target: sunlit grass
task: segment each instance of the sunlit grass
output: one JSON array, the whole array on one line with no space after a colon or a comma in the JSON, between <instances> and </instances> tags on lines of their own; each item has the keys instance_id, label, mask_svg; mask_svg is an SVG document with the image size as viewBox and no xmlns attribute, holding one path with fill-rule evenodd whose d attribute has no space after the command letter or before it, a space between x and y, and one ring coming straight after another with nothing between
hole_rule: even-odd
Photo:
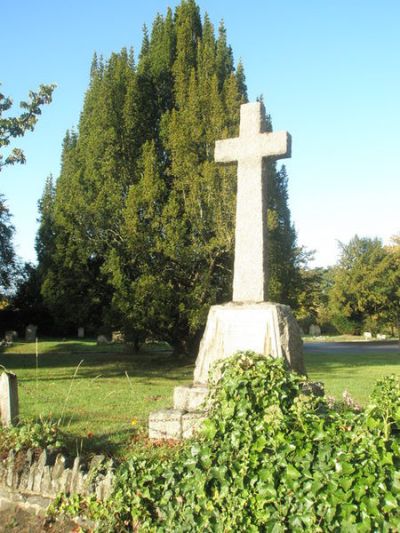
<instances>
[{"instance_id":1,"label":"sunlit grass","mask_svg":"<svg viewBox=\"0 0 400 533\"><path fill-rule=\"evenodd\" d=\"M98 346L88 341L76 342L45 341L39 343L39 367L36 371L35 343L20 343L8 348L1 354L0 363L17 374L19 386L20 412L22 419L48 417L60 422L61 427L75 437L77 449L104 449L110 453L125 455L133 438L137 432L145 434L148 416L151 411L171 406L173 387L192 381L193 363L178 360L168 352L128 353L123 345Z\"/></svg>"},{"instance_id":2,"label":"sunlit grass","mask_svg":"<svg viewBox=\"0 0 400 533\"><path fill-rule=\"evenodd\" d=\"M77 451L105 451L116 456L127 457L136 446L146 445L148 415L152 411L172 406L172 394L175 386L192 383L194 360L180 359L164 351L149 351L137 354L129 353L130 347L118 344L97 346L95 341L66 341L57 339L38 342L38 366L36 370L35 343L17 343L0 351L0 363L18 375L21 419L48 417L60 422L63 429L73 436ZM306 352L305 358L308 374L312 380L324 382L326 393L340 398L345 389L359 402L365 404L376 381L385 375L393 373L400 376L400 353L359 353L353 348L352 353L336 354L325 352L322 347L320 352Z\"/></svg>"},{"instance_id":3,"label":"sunlit grass","mask_svg":"<svg viewBox=\"0 0 400 533\"><path fill-rule=\"evenodd\" d=\"M331 395L340 399L345 389L361 404L366 404L376 382L385 376L392 374L400 376L400 348L398 353L346 353L340 354L324 353L322 348L320 352L305 353L305 362L308 374L311 379L315 381L322 381L325 386L325 390L326 394Z\"/></svg>"}]
</instances>

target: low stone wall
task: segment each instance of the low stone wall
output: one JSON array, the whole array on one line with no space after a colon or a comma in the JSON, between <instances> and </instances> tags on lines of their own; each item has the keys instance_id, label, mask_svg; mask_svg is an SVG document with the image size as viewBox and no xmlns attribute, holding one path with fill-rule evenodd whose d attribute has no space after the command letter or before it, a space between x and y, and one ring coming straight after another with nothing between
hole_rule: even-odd
<instances>
[{"instance_id":1,"label":"low stone wall","mask_svg":"<svg viewBox=\"0 0 400 533\"><path fill-rule=\"evenodd\" d=\"M34 450L28 450L27 453L17 452L11 450L6 458L0 461L0 510L15 507L19 507L25 510L42 514L55 497L61 492L68 494L95 495L98 500L105 500L111 493L114 476L114 468L112 460L108 460L102 455L95 456L88 464L83 463L80 457L69 459L62 454L48 450L42 451L38 458Z\"/></svg>"}]
</instances>

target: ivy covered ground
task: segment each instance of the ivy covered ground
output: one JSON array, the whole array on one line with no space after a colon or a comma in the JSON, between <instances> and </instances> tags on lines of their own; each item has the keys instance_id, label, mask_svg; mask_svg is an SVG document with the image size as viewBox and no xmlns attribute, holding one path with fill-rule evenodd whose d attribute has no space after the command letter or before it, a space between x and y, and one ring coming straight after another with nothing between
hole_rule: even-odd
<instances>
[{"instance_id":1,"label":"ivy covered ground","mask_svg":"<svg viewBox=\"0 0 400 533\"><path fill-rule=\"evenodd\" d=\"M201 435L185 444L174 457L158 459L139 454L121 465L114 494L105 505L92 500L60 499L54 508L71 515L83 514L98 521L98 531L152 531L156 532L230 531L269 532L298 531L397 531L400 526L400 380L393 376L377 382L368 405L362 411L349 400L339 403L317 395L300 377L286 371L281 361L266 359L251 353L241 353L222 364L222 378L211 393L212 408Z\"/></svg>"}]
</instances>

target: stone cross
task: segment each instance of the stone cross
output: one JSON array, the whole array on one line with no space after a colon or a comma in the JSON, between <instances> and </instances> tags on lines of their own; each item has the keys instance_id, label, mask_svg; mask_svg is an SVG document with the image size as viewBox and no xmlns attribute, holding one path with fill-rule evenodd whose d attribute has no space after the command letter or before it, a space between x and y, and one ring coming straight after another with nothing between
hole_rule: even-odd
<instances>
[{"instance_id":1,"label":"stone cross","mask_svg":"<svg viewBox=\"0 0 400 533\"><path fill-rule=\"evenodd\" d=\"M222 163L238 162L235 243L233 298L233 302L260 302L267 301L268 293L267 278L267 217L266 178L263 172L263 158L281 159L291 157L291 136L286 132L275 132L267 133L262 130L265 122L265 108L261 102L240 105L240 136L236 138L216 141L215 150L215 161Z\"/></svg>"}]
</instances>

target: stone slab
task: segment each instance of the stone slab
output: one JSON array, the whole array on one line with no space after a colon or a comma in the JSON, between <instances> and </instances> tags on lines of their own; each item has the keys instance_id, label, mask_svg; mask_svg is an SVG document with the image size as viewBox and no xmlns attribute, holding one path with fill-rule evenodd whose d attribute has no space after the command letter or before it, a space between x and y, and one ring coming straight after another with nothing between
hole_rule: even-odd
<instances>
[{"instance_id":1,"label":"stone slab","mask_svg":"<svg viewBox=\"0 0 400 533\"><path fill-rule=\"evenodd\" d=\"M173 399L174 403L174 409L176 409L191 412L195 412L200 410L204 407L204 403L206 399L208 392L208 388L203 386L189 387L182 387L175 387Z\"/></svg>"},{"instance_id":2,"label":"stone slab","mask_svg":"<svg viewBox=\"0 0 400 533\"><path fill-rule=\"evenodd\" d=\"M18 387L17 376L10 372L3 372L0 377L0 408L1 422L3 426L8 426L18 424L19 409L18 394Z\"/></svg>"},{"instance_id":3,"label":"stone slab","mask_svg":"<svg viewBox=\"0 0 400 533\"><path fill-rule=\"evenodd\" d=\"M182 416L185 411L173 409L164 409L150 414L149 419L149 439L174 439L178 440L182 438Z\"/></svg>"},{"instance_id":4,"label":"stone slab","mask_svg":"<svg viewBox=\"0 0 400 533\"><path fill-rule=\"evenodd\" d=\"M293 315L289 306L267 302L253 303L231 303L211 307L209 313L205 331L201 342L194 373L194 383L206 385L208 382L210 369L217 360L228 358L237 352L250 350L262 355L285 359L292 370L305 374L303 355L303 346L300 329Z\"/></svg>"},{"instance_id":5,"label":"stone slab","mask_svg":"<svg viewBox=\"0 0 400 533\"><path fill-rule=\"evenodd\" d=\"M31 342L36 340L37 334L37 329L38 329L36 325L29 324L26 328L25 331L25 339L27 342Z\"/></svg>"},{"instance_id":6,"label":"stone slab","mask_svg":"<svg viewBox=\"0 0 400 533\"><path fill-rule=\"evenodd\" d=\"M182 438L187 439L193 437L195 433L199 430L203 422L206 418L205 414L200 412L196 413L187 413L182 416Z\"/></svg>"}]
</instances>

